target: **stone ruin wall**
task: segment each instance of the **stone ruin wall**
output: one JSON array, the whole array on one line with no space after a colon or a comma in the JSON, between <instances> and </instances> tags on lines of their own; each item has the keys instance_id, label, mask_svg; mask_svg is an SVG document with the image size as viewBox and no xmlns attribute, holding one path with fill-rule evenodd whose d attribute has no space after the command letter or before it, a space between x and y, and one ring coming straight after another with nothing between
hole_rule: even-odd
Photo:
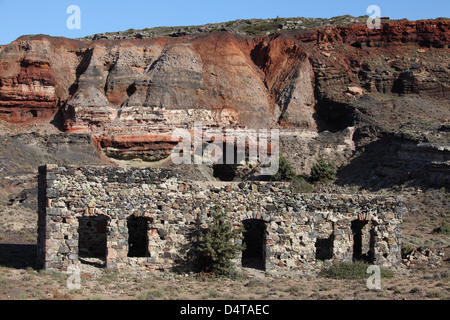
<instances>
[{"instance_id":1,"label":"stone ruin wall","mask_svg":"<svg viewBox=\"0 0 450 320\"><path fill-rule=\"evenodd\" d=\"M225 209L235 227L248 226L260 226L262 230L243 240L248 247L257 248L253 255L261 261L263 271L277 273L301 273L318 271L322 266L339 261L347 262L363 257L380 266L395 267L401 260L401 200L391 197L377 197L373 195L303 194L293 193L288 183L258 182L228 183L204 183L179 179L166 169L127 169L112 167L59 167L55 165L40 166L39 180L38 260L41 267L50 270L65 271L68 266L81 263L83 255L104 256L108 268L146 267L152 270L171 270L187 259L186 248L190 248L191 234L206 227L210 212L216 204ZM247 251L236 260L238 266L245 266ZM145 237L145 246L138 247L134 239ZM263 242L256 245L252 241Z\"/></svg>"}]
</instances>

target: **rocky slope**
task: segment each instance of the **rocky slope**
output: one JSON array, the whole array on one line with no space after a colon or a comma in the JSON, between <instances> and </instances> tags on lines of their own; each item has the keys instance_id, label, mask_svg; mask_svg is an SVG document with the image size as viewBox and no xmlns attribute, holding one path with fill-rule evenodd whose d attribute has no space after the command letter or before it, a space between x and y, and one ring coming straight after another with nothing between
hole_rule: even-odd
<instances>
[{"instance_id":1,"label":"rocky slope","mask_svg":"<svg viewBox=\"0 0 450 320\"><path fill-rule=\"evenodd\" d=\"M92 40L107 39L124 39L137 38L135 39L162 37L167 36L171 37L192 36L222 31L252 36L267 35L277 31L288 30L302 30L318 28L367 23L369 16L354 17L350 15L343 15L334 17L329 19L323 18L294 17L290 18L252 19L238 20L220 23L212 23L204 25L196 26L161 27L140 29L141 30L130 29L125 31L111 32L107 32L85 37L84 39ZM384 17L384 21L389 20Z\"/></svg>"},{"instance_id":2,"label":"rocky slope","mask_svg":"<svg viewBox=\"0 0 450 320\"><path fill-rule=\"evenodd\" d=\"M395 21L383 23L381 30L370 30L364 24L340 26L317 29L300 29L259 36L251 36L237 32L224 31L151 38L131 36L116 40L108 36L76 40L39 35L22 37L0 49L0 122L5 129L15 125L16 132L37 130L41 126L50 124L67 133L89 133L100 152L115 160L140 159L146 161L157 161L166 158L175 144L169 137L174 127L191 127L195 119L213 127L284 128L288 148L299 156L297 169L303 173L308 171L312 157L324 150L332 157L341 159L340 164L345 165L356 148L371 143L386 133L399 132L404 124L442 123L450 119L448 102L450 81L449 66L450 23L447 19L422 21ZM310 147L305 151L305 139L313 134L324 137L324 131L338 132L349 129L350 135L337 144L317 144L313 153ZM299 132L294 140L288 130ZM412 103L407 97L417 97Z\"/></svg>"}]
</instances>

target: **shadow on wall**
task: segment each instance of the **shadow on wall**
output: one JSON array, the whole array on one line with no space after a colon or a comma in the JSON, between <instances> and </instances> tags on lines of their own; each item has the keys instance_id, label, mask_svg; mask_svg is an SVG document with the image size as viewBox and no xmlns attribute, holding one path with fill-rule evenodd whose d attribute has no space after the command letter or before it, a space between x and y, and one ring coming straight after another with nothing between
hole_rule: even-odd
<instances>
[{"instance_id":1,"label":"shadow on wall","mask_svg":"<svg viewBox=\"0 0 450 320\"><path fill-rule=\"evenodd\" d=\"M199 240L202 232L200 227L202 223L200 217L197 217L194 224L195 228L190 229L186 235L186 241L179 249L179 254L175 261L175 266L173 267L173 271L179 273L183 273L192 272L197 273L202 271L202 266L204 263L201 259L201 254L199 250L200 242Z\"/></svg>"},{"instance_id":2,"label":"shadow on wall","mask_svg":"<svg viewBox=\"0 0 450 320\"><path fill-rule=\"evenodd\" d=\"M0 266L8 267L18 269L25 269L30 267L37 270L37 245L33 244L0 244Z\"/></svg>"}]
</instances>

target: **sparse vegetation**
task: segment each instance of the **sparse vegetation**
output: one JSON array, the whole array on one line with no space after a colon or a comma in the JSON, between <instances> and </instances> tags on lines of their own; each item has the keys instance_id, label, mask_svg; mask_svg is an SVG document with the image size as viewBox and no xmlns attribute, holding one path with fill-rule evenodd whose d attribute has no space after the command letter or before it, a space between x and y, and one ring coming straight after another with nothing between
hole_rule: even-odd
<instances>
[{"instance_id":1,"label":"sparse vegetation","mask_svg":"<svg viewBox=\"0 0 450 320\"><path fill-rule=\"evenodd\" d=\"M206 292L206 296L203 297L206 299L216 299L220 297L222 295L214 288L208 288Z\"/></svg>"},{"instance_id":2,"label":"sparse vegetation","mask_svg":"<svg viewBox=\"0 0 450 320\"><path fill-rule=\"evenodd\" d=\"M278 18L272 21L263 22L255 24L250 24L246 25L242 28L245 33L249 35L253 35L254 36L263 34L267 32L272 32L277 31L280 26L281 20L282 19Z\"/></svg>"},{"instance_id":3,"label":"sparse vegetation","mask_svg":"<svg viewBox=\"0 0 450 320\"><path fill-rule=\"evenodd\" d=\"M444 299L445 297L445 295L442 291L438 290L434 290L430 291L427 295L428 298L435 299Z\"/></svg>"},{"instance_id":4,"label":"sparse vegetation","mask_svg":"<svg viewBox=\"0 0 450 320\"><path fill-rule=\"evenodd\" d=\"M200 277L196 275L184 275L168 272L161 274L150 271L132 271L122 270L117 280L112 283L104 278L104 274L111 274L107 269L99 270L90 276L82 278L81 289L71 290L66 287L65 281L59 281L60 274L54 277L50 272L37 272L5 267L1 267L0 286L0 298L16 299L97 300L106 300L119 298L143 300L194 299L281 299L288 297L296 299L343 299L352 298L356 296L360 299L391 299L394 293L396 299L410 298L447 299L448 295L446 291L447 281L443 276L428 278L416 278L411 282L411 276L404 278L387 276L382 268L382 285L383 291L367 291L361 280L367 279L370 275L365 273L368 264L357 263L343 271L342 265L336 269L340 270L335 277L319 277L311 279L272 278L249 278L248 274L237 279L231 278L224 278ZM28 276L31 272L35 275L29 280L23 280Z\"/></svg>"},{"instance_id":5,"label":"sparse vegetation","mask_svg":"<svg viewBox=\"0 0 450 320\"><path fill-rule=\"evenodd\" d=\"M286 157L280 155L279 162L279 169L276 174L272 176L272 181L282 181L291 182L292 190L295 193L308 193L313 191L313 187L306 179L306 178L296 173L294 168Z\"/></svg>"},{"instance_id":6,"label":"sparse vegetation","mask_svg":"<svg viewBox=\"0 0 450 320\"><path fill-rule=\"evenodd\" d=\"M404 246L401 248L401 252L402 258L406 258L409 255L414 251L414 248L408 246Z\"/></svg>"},{"instance_id":7,"label":"sparse vegetation","mask_svg":"<svg viewBox=\"0 0 450 320\"><path fill-rule=\"evenodd\" d=\"M334 162L326 159L321 156L316 160L316 164L311 168L311 172L310 176L312 181L317 182L326 182L330 180L334 180L336 177L336 167Z\"/></svg>"},{"instance_id":8,"label":"sparse vegetation","mask_svg":"<svg viewBox=\"0 0 450 320\"><path fill-rule=\"evenodd\" d=\"M313 191L313 186L302 176L297 176L292 182L292 191L295 193L309 193Z\"/></svg>"},{"instance_id":9,"label":"sparse vegetation","mask_svg":"<svg viewBox=\"0 0 450 320\"><path fill-rule=\"evenodd\" d=\"M139 300L155 300L160 299L164 297L164 294L162 290L160 289L154 289L143 292L138 297Z\"/></svg>"},{"instance_id":10,"label":"sparse vegetation","mask_svg":"<svg viewBox=\"0 0 450 320\"><path fill-rule=\"evenodd\" d=\"M433 233L436 234L440 234L448 236L450 235L450 223L449 223L446 221L444 221L439 227L433 230Z\"/></svg>"},{"instance_id":11,"label":"sparse vegetation","mask_svg":"<svg viewBox=\"0 0 450 320\"><path fill-rule=\"evenodd\" d=\"M102 36L119 36L132 37L134 33L138 33L142 36L147 37L164 36L168 36L181 31L190 34L197 34L201 32L207 32L211 33L223 30L223 28L231 29L236 32L242 33L253 36L263 35L269 33L274 33L286 30L299 29L316 28L343 25L363 23L367 21L368 16L355 17L348 15L344 15L328 19L322 18L294 17L288 18L279 17L268 19L253 19L239 20L195 26L184 26L164 27L146 28L138 30L133 29L117 32L107 32L102 34ZM89 36L86 38L91 38L95 36Z\"/></svg>"},{"instance_id":12,"label":"sparse vegetation","mask_svg":"<svg viewBox=\"0 0 450 320\"><path fill-rule=\"evenodd\" d=\"M297 176L297 175L293 167L285 156L280 156L279 159L279 168L278 172L274 175L272 176L272 180L275 181L290 181L294 180Z\"/></svg>"},{"instance_id":13,"label":"sparse vegetation","mask_svg":"<svg viewBox=\"0 0 450 320\"><path fill-rule=\"evenodd\" d=\"M411 289L410 292L411 293L415 294L419 294L423 292L422 291L419 287L415 287Z\"/></svg>"},{"instance_id":14,"label":"sparse vegetation","mask_svg":"<svg viewBox=\"0 0 450 320\"><path fill-rule=\"evenodd\" d=\"M370 265L366 263L362 262L355 262L347 263L341 262L343 263L337 263L333 265L329 268L325 269L321 272L321 276L328 278L338 279L342 280L343 279L366 279L370 276L367 272L367 270ZM390 269L381 268L381 278L392 278L394 274Z\"/></svg>"}]
</instances>

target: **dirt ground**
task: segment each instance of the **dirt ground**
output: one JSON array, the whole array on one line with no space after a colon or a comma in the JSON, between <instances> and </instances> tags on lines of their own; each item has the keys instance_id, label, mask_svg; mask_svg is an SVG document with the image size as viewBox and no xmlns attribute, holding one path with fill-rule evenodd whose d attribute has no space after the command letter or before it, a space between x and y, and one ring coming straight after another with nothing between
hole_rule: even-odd
<instances>
[{"instance_id":1,"label":"dirt ground","mask_svg":"<svg viewBox=\"0 0 450 320\"><path fill-rule=\"evenodd\" d=\"M390 278L381 278L381 290L368 290L365 279L359 280L331 279L319 276L299 278L280 276L267 276L262 272L251 269L240 269L235 279L215 279L211 277L192 274L156 273L145 270L122 272L96 268L90 265L82 265L79 289L69 289L67 283L71 274L57 272L53 273L35 269L37 213L33 210L4 203L0 205L0 299L7 300L39 299L62 300L167 300L175 299L190 300L349 300L450 300L450 236L432 233L447 215L449 202L448 193L435 191L413 193L406 201L408 212L404 215L403 232L403 245L415 248L426 248L434 252L429 259L412 260L409 266L405 265Z\"/></svg>"},{"instance_id":2,"label":"dirt ground","mask_svg":"<svg viewBox=\"0 0 450 320\"><path fill-rule=\"evenodd\" d=\"M450 296L449 275L447 266L433 270L404 271L396 274L393 278L381 280L381 290L369 290L366 285L366 280L341 280L321 278L322 277L297 279L278 277L255 276L252 272L242 272L234 279L216 279L209 277L166 273L157 274L145 271L135 272L123 272L104 270L98 270L94 272L82 272L80 288L68 289L69 274L37 271L32 268L0 267L0 300L33 299L80 300L207 300L215 299L226 300L388 300L416 300L431 299L448 300Z\"/></svg>"}]
</instances>

